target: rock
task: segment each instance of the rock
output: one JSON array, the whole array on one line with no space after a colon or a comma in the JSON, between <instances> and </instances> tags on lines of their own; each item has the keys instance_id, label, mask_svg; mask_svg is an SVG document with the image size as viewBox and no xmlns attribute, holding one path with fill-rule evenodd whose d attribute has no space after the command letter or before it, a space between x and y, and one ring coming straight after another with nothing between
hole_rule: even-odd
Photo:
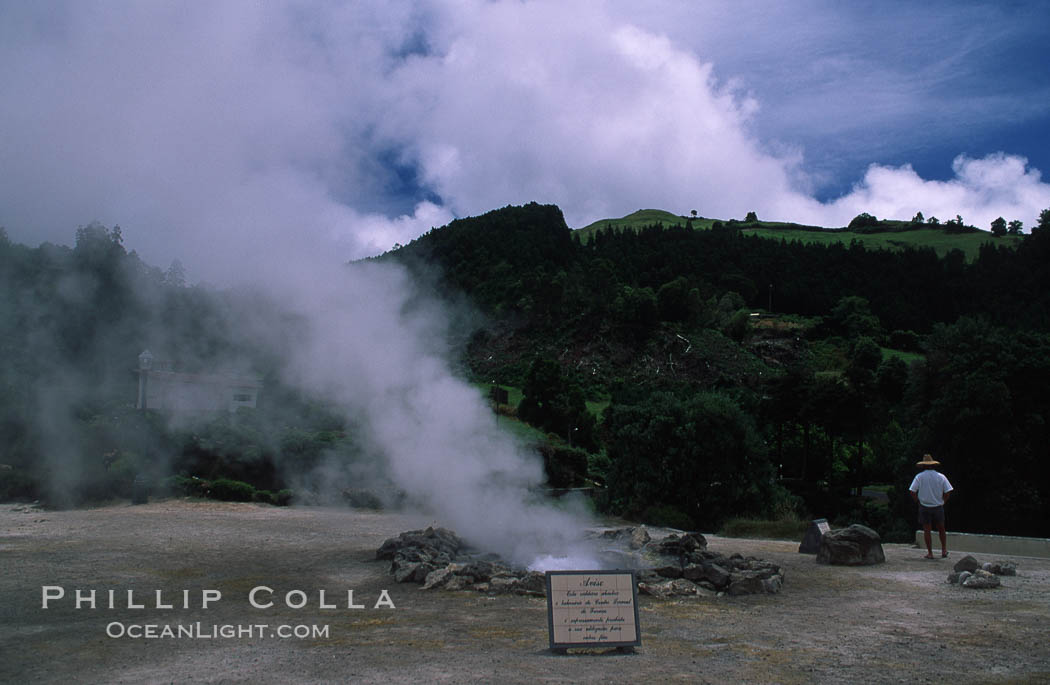
<instances>
[{"instance_id":1,"label":"rock","mask_svg":"<svg viewBox=\"0 0 1050 685\"><path fill-rule=\"evenodd\" d=\"M707 544L706 538L702 534L693 532L680 535L672 534L658 541L651 542L646 546L647 550L664 557L672 558L682 562L686 560L695 561L701 560L699 553L706 550Z\"/></svg>"},{"instance_id":2,"label":"rock","mask_svg":"<svg viewBox=\"0 0 1050 685\"><path fill-rule=\"evenodd\" d=\"M638 527L632 531L628 544L631 550L636 550L640 549L650 542L652 538L648 532L644 527Z\"/></svg>"},{"instance_id":3,"label":"rock","mask_svg":"<svg viewBox=\"0 0 1050 685\"><path fill-rule=\"evenodd\" d=\"M518 578L510 576L500 576L498 577L493 577L489 583L489 592L495 594L509 593L515 591L521 583Z\"/></svg>"},{"instance_id":4,"label":"rock","mask_svg":"<svg viewBox=\"0 0 1050 685\"><path fill-rule=\"evenodd\" d=\"M395 560L393 567L393 573L395 582L401 583L410 582L424 582L428 574L437 569L432 564L419 562Z\"/></svg>"},{"instance_id":5,"label":"rock","mask_svg":"<svg viewBox=\"0 0 1050 685\"><path fill-rule=\"evenodd\" d=\"M497 571L496 567L492 562L484 561L472 561L465 565L457 574L471 577L475 583L489 581Z\"/></svg>"},{"instance_id":6,"label":"rock","mask_svg":"<svg viewBox=\"0 0 1050 685\"><path fill-rule=\"evenodd\" d=\"M973 574L971 571L957 571L958 577L958 581L961 586L966 580L970 578Z\"/></svg>"},{"instance_id":7,"label":"rock","mask_svg":"<svg viewBox=\"0 0 1050 685\"><path fill-rule=\"evenodd\" d=\"M429 572L424 580L423 589L428 590L445 586L454 575L452 565Z\"/></svg>"},{"instance_id":8,"label":"rock","mask_svg":"<svg viewBox=\"0 0 1050 685\"><path fill-rule=\"evenodd\" d=\"M674 580L668 580L658 583L638 583L638 590L642 594L663 598L675 596L686 596L698 594L698 590L695 584L684 579L679 578Z\"/></svg>"},{"instance_id":9,"label":"rock","mask_svg":"<svg viewBox=\"0 0 1050 685\"><path fill-rule=\"evenodd\" d=\"M520 585L517 590L520 594L527 594L532 595L545 596L546 592L546 585L545 574L534 571L528 571L522 579Z\"/></svg>"},{"instance_id":10,"label":"rock","mask_svg":"<svg viewBox=\"0 0 1050 685\"><path fill-rule=\"evenodd\" d=\"M745 594L761 594L765 592L765 587L763 583L763 579L756 572L737 572L731 575L729 586L727 591L730 596L737 596Z\"/></svg>"},{"instance_id":11,"label":"rock","mask_svg":"<svg viewBox=\"0 0 1050 685\"><path fill-rule=\"evenodd\" d=\"M881 538L877 532L861 524L854 524L846 528L829 531L822 536L816 559L818 563L837 565L873 565L885 562L885 556L881 543Z\"/></svg>"},{"instance_id":12,"label":"rock","mask_svg":"<svg viewBox=\"0 0 1050 685\"><path fill-rule=\"evenodd\" d=\"M704 578L704 564L690 563L682 568L681 572L681 576L686 579L695 582Z\"/></svg>"},{"instance_id":13,"label":"rock","mask_svg":"<svg viewBox=\"0 0 1050 685\"><path fill-rule=\"evenodd\" d=\"M391 560L400 553L404 556L417 557L412 560L423 560L424 556L432 560L441 557L447 558L446 563L452 562L464 546L463 541L450 530L430 527L424 530L418 530L401 533L397 538L387 539L376 552L376 558L382 560Z\"/></svg>"},{"instance_id":14,"label":"rock","mask_svg":"<svg viewBox=\"0 0 1050 685\"><path fill-rule=\"evenodd\" d=\"M987 589L999 587L1000 583L998 576L982 569L978 569L960 584L964 587L974 589Z\"/></svg>"},{"instance_id":15,"label":"rock","mask_svg":"<svg viewBox=\"0 0 1050 685\"><path fill-rule=\"evenodd\" d=\"M765 562L755 570L736 570L730 574L727 591L732 597L744 594L759 594L763 593L774 594L780 591L783 581L783 575L779 567L769 562Z\"/></svg>"},{"instance_id":16,"label":"rock","mask_svg":"<svg viewBox=\"0 0 1050 685\"><path fill-rule=\"evenodd\" d=\"M953 569L958 572L966 571L973 572L981 568L981 564L971 555L966 555L954 564Z\"/></svg>"},{"instance_id":17,"label":"rock","mask_svg":"<svg viewBox=\"0 0 1050 685\"><path fill-rule=\"evenodd\" d=\"M659 567L653 569L657 575L663 578L672 579L681 578L683 574L683 570L681 566L671 565Z\"/></svg>"},{"instance_id":18,"label":"rock","mask_svg":"<svg viewBox=\"0 0 1050 685\"><path fill-rule=\"evenodd\" d=\"M731 576L729 571L718 564L712 563L707 563L702 565L703 573L701 579L709 581L713 586L719 589L724 589L729 585Z\"/></svg>"},{"instance_id":19,"label":"rock","mask_svg":"<svg viewBox=\"0 0 1050 685\"><path fill-rule=\"evenodd\" d=\"M457 575L453 575L444 585L444 590L454 591L472 589L473 587L472 579L469 577Z\"/></svg>"},{"instance_id":20,"label":"rock","mask_svg":"<svg viewBox=\"0 0 1050 685\"><path fill-rule=\"evenodd\" d=\"M815 554L819 551L820 541L824 533L830 529L826 519L815 519L811 524L804 535L799 547L798 553Z\"/></svg>"},{"instance_id":21,"label":"rock","mask_svg":"<svg viewBox=\"0 0 1050 685\"><path fill-rule=\"evenodd\" d=\"M1012 576L1016 576L1016 565L1010 562L998 561L996 562L987 562L982 565L982 569L996 575Z\"/></svg>"},{"instance_id":22,"label":"rock","mask_svg":"<svg viewBox=\"0 0 1050 685\"><path fill-rule=\"evenodd\" d=\"M957 584L959 581L959 577L961 572L954 571L949 573L947 577L947 582L951 584Z\"/></svg>"}]
</instances>

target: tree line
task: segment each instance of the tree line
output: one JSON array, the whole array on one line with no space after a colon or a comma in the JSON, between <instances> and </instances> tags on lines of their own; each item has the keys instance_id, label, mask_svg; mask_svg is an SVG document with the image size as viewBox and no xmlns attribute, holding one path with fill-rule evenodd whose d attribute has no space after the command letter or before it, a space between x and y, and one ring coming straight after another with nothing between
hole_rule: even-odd
<instances>
[{"instance_id":1,"label":"tree line","mask_svg":"<svg viewBox=\"0 0 1050 685\"><path fill-rule=\"evenodd\" d=\"M817 516L869 523L888 536L907 537L915 524L905 490L921 453L935 453L958 491L950 513L953 530L1046 536L1050 510L1050 402L1044 391L1050 377L1050 209L1014 250L989 241L971 262L958 250L939 257L932 249L872 250L858 243L823 245L746 236L733 223L695 231L689 222L634 231L602 230L585 243L568 228L558 207L530 204L457 220L377 259L402 262L444 296L469 299L483 315L453 341L463 374L478 382L517 386L524 396L515 413L548 436L541 448L552 486L596 486L600 506L614 513L710 531L732 516ZM1 496L47 497L73 503L129 492L133 481L161 451L182 488L199 480L235 479L272 493L290 487L323 459L359 460L365 447L352 420L278 381L280 360L273 351L232 329L230 312L266 309L245 295L185 285L181 265L154 268L126 249L120 229L93 224L77 230L75 247L18 245L0 232L0 394ZM258 408L177 429L128 405L135 392L133 361L162 324L170 354L184 359L186 371L237 356L268 377ZM886 499L862 496L874 484Z\"/></svg>"},{"instance_id":2,"label":"tree line","mask_svg":"<svg viewBox=\"0 0 1050 685\"><path fill-rule=\"evenodd\" d=\"M934 452L960 490L953 502L953 529L1045 536L1050 504L1048 473L1050 402L1036 389L1050 380L1050 356L1045 354L1050 324L1050 209L1015 249L996 244L992 235L972 262L956 249L940 257L933 249L872 250L859 243L825 245L748 236L731 224L695 231L688 220L675 226L653 225L637 231L604 229L584 244L566 227L559 208L532 204L455 221L382 258L441 270L440 287L451 293L467 293L490 317L463 352L474 375L524 388L520 416L555 436L580 436L564 457L580 465L573 484L600 483L611 512L713 527L732 515L777 516L785 512L868 522L893 537L907 538L915 523L906 491L920 454ZM598 422L588 415L584 397L605 397L609 404ZM860 496L872 484L879 484L886 500Z\"/></svg>"}]
</instances>

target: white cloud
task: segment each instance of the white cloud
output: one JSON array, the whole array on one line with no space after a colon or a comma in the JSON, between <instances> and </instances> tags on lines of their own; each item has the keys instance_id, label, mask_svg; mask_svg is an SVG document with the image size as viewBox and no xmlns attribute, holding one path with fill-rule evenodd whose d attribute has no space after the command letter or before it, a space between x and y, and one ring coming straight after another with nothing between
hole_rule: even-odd
<instances>
[{"instance_id":1,"label":"white cloud","mask_svg":"<svg viewBox=\"0 0 1050 685\"><path fill-rule=\"evenodd\" d=\"M129 246L160 267L179 257L192 279L228 280L245 264L251 273L270 257L349 260L403 243L452 217L528 201L558 203L573 226L651 206L732 219L752 210L765 217L840 226L859 211L906 219L918 210L947 218L959 214L983 227L998 215L1030 222L1050 201L1046 183L1016 155L959 160L950 180L923 180L910 166L873 165L847 195L822 205L811 193L825 181L823 165L808 174L807 159L821 156L792 142L806 125L810 143L828 134L827 148L873 149L851 117L880 127L878 150L892 146L895 137L882 135L897 109L912 117L925 92L933 92L938 111L948 111L944 83L954 68L943 60L927 60L920 74L904 80L899 65L877 63L877 51L843 53L841 35L860 15L827 14L821 1L802 5L802 12L763 12L657 3L639 9L634 3L464 2L380 5L288 3L5 4L0 10L0 90L10 95L0 105L0 155L9 171L0 187L0 221L16 240L70 242L76 226L93 220L122 225ZM967 33L967 54L988 43ZM772 25L796 27L778 40Z\"/></svg>"},{"instance_id":2,"label":"white cloud","mask_svg":"<svg viewBox=\"0 0 1050 685\"><path fill-rule=\"evenodd\" d=\"M952 166L956 177L947 181L924 180L908 165L896 168L873 165L851 193L826 206L823 221L831 225L843 225L863 210L881 218L909 219L920 211L927 217L935 216L944 221L961 215L966 223L987 229L993 220L1000 216L1009 221L1019 218L1029 227L1036 222L1039 212L1050 204L1050 185L1042 182L1038 170L1028 168L1026 159L1001 153L978 159L957 156Z\"/></svg>"}]
</instances>

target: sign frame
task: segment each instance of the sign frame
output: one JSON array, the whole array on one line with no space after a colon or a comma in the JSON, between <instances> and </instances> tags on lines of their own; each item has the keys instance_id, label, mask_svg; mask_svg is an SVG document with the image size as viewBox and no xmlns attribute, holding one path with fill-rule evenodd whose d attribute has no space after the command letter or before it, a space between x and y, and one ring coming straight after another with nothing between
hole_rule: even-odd
<instances>
[{"instance_id":1,"label":"sign frame","mask_svg":"<svg viewBox=\"0 0 1050 685\"><path fill-rule=\"evenodd\" d=\"M571 648L611 648L634 647L641 645L641 634L639 618L637 578L634 570L620 569L622 570L581 570L547 571L545 575L548 615L549 642L551 650L565 650ZM560 576L583 577L598 583L613 581L615 585L622 585L627 576L630 583L630 612L633 616L633 639L610 640L562 641L556 640L555 623L555 610L564 610L555 606L555 602L565 600L565 591L556 588L555 578ZM579 606L579 611L592 610L598 611L598 607L592 605L588 602L600 600L601 595L596 593L594 597L581 597L580 601L589 604ZM625 593L626 588L618 587L614 589L617 597ZM592 586L600 589L601 584ZM559 598L554 597L557 592Z\"/></svg>"}]
</instances>

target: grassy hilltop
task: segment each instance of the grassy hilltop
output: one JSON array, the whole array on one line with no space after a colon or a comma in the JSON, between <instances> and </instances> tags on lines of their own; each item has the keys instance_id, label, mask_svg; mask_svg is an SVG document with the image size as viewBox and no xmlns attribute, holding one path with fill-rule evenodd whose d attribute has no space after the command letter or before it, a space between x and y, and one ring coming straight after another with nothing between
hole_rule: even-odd
<instances>
[{"instance_id":1,"label":"grassy hilltop","mask_svg":"<svg viewBox=\"0 0 1050 685\"><path fill-rule=\"evenodd\" d=\"M989 232L970 226L957 226L953 223L935 224L887 220L855 230L847 227L821 227L788 222L724 220L678 215L660 209L641 209L623 217L599 220L575 230L583 243L589 242L597 231L610 227L616 230L640 230L649 226L691 225L694 230L710 230L716 223L736 227L744 234L779 240L828 245L840 243L848 246L854 240L871 249L933 248L941 258L956 248L964 253L968 262L977 258L981 246L989 243L1014 247L1024 238L1019 235L995 236Z\"/></svg>"}]
</instances>

